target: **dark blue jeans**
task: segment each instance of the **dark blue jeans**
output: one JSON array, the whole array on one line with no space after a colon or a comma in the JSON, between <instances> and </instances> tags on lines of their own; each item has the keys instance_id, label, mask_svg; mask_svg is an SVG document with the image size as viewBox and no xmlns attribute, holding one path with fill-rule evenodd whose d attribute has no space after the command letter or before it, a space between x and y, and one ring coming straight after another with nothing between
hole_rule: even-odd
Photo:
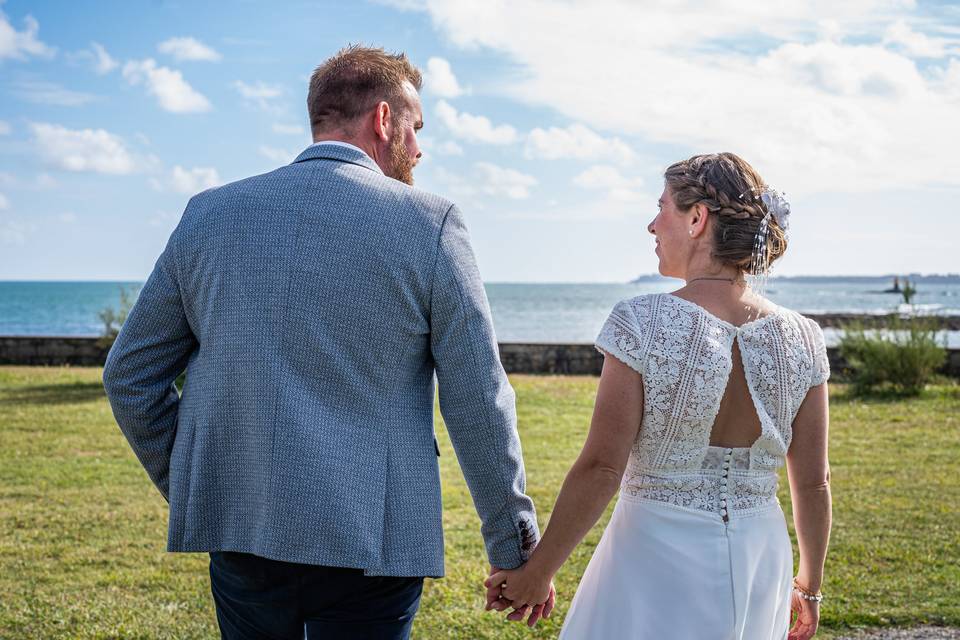
<instances>
[{"instance_id":1,"label":"dark blue jeans","mask_svg":"<svg viewBox=\"0 0 960 640\"><path fill-rule=\"evenodd\" d=\"M419 604L424 578L365 576L362 570L287 563L236 552L212 552L210 567L211 584L221 636L227 640L280 639L369 640L407 640Z\"/></svg>"}]
</instances>

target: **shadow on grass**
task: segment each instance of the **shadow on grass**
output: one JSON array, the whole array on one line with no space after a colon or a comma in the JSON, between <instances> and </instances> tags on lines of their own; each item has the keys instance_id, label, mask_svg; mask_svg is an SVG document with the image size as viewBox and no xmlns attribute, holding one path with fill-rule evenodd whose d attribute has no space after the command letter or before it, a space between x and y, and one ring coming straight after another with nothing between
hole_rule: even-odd
<instances>
[{"instance_id":1,"label":"shadow on grass","mask_svg":"<svg viewBox=\"0 0 960 640\"><path fill-rule=\"evenodd\" d=\"M13 389L0 394L0 405L16 405L20 404L37 405L58 405L82 403L96 401L106 397L102 382L84 382L82 383L43 385L24 387Z\"/></svg>"},{"instance_id":2,"label":"shadow on grass","mask_svg":"<svg viewBox=\"0 0 960 640\"><path fill-rule=\"evenodd\" d=\"M847 385L840 391L831 395L831 402L849 404L858 402L863 403L884 405L905 402L941 399L951 399L960 398L960 387L955 380L939 380L934 384L929 385L918 393L913 394L904 392L890 385L883 386L868 390L856 390L853 385Z\"/></svg>"}]
</instances>

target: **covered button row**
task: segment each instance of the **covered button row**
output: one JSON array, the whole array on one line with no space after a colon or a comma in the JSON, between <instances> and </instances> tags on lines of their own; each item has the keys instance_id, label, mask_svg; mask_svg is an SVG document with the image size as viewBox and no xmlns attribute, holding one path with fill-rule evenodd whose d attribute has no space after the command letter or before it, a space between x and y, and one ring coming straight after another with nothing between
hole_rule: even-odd
<instances>
[{"instance_id":1,"label":"covered button row","mask_svg":"<svg viewBox=\"0 0 960 640\"><path fill-rule=\"evenodd\" d=\"M732 458L733 448L728 448L725 453L723 467L723 481L720 492L720 498L721 516L726 517L727 515L727 498L729 486L729 471Z\"/></svg>"}]
</instances>

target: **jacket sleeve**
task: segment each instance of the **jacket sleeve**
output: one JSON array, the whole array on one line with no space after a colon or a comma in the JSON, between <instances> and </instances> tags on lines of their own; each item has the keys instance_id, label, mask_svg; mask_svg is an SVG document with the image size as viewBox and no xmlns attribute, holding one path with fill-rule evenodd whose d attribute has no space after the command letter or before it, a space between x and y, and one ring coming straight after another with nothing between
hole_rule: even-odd
<instances>
[{"instance_id":1,"label":"jacket sleeve","mask_svg":"<svg viewBox=\"0 0 960 640\"><path fill-rule=\"evenodd\" d=\"M168 496L170 457L175 437L179 403L179 395L174 384L175 380L185 369L191 355L198 347L198 342L187 321L179 290L177 272L177 245L179 227L172 235L121 329L108 355L103 374L104 386L116 420L140 462L166 500Z\"/></svg>"},{"instance_id":2,"label":"jacket sleeve","mask_svg":"<svg viewBox=\"0 0 960 640\"><path fill-rule=\"evenodd\" d=\"M446 214L440 233L431 293L431 349L438 381L440 409L482 524L481 529L490 563L499 568L515 568L525 562L540 537L533 502L525 493L525 473L516 422L515 395L500 361L488 303L462 215L455 205Z\"/></svg>"}]
</instances>

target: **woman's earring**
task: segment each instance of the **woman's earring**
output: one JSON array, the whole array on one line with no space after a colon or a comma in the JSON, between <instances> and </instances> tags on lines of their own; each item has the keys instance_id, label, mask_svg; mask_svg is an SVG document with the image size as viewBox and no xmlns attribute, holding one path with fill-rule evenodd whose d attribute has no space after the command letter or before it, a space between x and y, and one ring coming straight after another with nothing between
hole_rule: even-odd
<instances>
[{"instance_id":1,"label":"woman's earring","mask_svg":"<svg viewBox=\"0 0 960 640\"><path fill-rule=\"evenodd\" d=\"M689 231L689 235L691 236L693 235L693 231L691 228Z\"/></svg>"}]
</instances>

